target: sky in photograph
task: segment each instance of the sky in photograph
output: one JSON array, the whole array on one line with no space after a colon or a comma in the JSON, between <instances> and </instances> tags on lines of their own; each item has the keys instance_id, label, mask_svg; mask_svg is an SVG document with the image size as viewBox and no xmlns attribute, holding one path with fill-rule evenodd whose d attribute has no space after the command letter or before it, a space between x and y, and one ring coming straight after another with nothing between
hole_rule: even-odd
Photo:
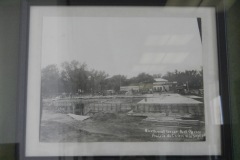
<instances>
[{"instance_id":1,"label":"sky in photograph","mask_svg":"<svg viewBox=\"0 0 240 160\"><path fill-rule=\"evenodd\" d=\"M169 71L173 71L176 69L181 71L193 69L200 69L202 65L202 45L196 18L167 18L121 17L44 17L43 21L42 54L42 68L54 63L59 66L62 62L76 60L82 63L86 63L89 69L93 69L105 71L111 76L119 74L125 75L129 77L135 76L141 72L145 72L151 74L164 74Z\"/></svg>"}]
</instances>

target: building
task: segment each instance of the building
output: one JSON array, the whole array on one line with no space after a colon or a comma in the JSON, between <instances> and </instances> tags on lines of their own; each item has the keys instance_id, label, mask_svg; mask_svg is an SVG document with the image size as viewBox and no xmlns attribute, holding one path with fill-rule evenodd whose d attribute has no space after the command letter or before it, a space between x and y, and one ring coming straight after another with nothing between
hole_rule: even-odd
<instances>
[{"instance_id":1,"label":"building","mask_svg":"<svg viewBox=\"0 0 240 160\"><path fill-rule=\"evenodd\" d=\"M153 87L153 83L139 83L139 91L143 94L148 93L152 93Z\"/></svg>"},{"instance_id":2,"label":"building","mask_svg":"<svg viewBox=\"0 0 240 160\"><path fill-rule=\"evenodd\" d=\"M169 82L168 80L161 78L154 78L155 82L151 83L143 83L143 82L138 84L138 85L125 86L121 86L120 88L120 92L124 92L125 93L129 92L134 93L140 93L145 94L145 93L162 92L176 92L176 88L177 82Z\"/></svg>"},{"instance_id":3,"label":"building","mask_svg":"<svg viewBox=\"0 0 240 160\"><path fill-rule=\"evenodd\" d=\"M106 90L105 94L110 95L115 94L115 91L113 90Z\"/></svg>"},{"instance_id":4,"label":"building","mask_svg":"<svg viewBox=\"0 0 240 160\"><path fill-rule=\"evenodd\" d=\"M168 92L169 91L169 87L168 80L160 78L156 78L153 80L157 81L153 83L153 91L156 92Z\"/></svg>"},{"instance_id":5,"label":"building","mask_svg":"<svg viewBox=\"0 0 240 160\"><path fill-rule=\"evenodd\" d=\"M139 86L121 86L120 89L120 91L126 91L124 92L132 91L139 92Z\"/></svg>"},{"instance_id":6,"label":"building","mask_svg":"<svg viewBox=\"0 0 240 160\"><path fill-rule=\"evenodd\" d=\"M166 116L171 116L175 117L191 115L194 116L200 116L204 115L204 109L203 102L198 101L191 98L185 97L179 94L168 93L166 94L162 94L158 97L149 97L144 99L137 103L137 105L133 107L133 112L138 113L143 113L147 112L156 113L161 113Z\"/></svg>"},{"instance_id":7,"label":"building","mask_svg":"<svg viewBox=\"0 0 240 160\"><path fill-rule=\"evenodd\" d=\"M153 92L164 92L175 91L176 89L175 90L177 83L178 82L169 82L168 80L161 78L157 78L153 79L156 81L153 83Z\"/></svg>"}]
</instances>

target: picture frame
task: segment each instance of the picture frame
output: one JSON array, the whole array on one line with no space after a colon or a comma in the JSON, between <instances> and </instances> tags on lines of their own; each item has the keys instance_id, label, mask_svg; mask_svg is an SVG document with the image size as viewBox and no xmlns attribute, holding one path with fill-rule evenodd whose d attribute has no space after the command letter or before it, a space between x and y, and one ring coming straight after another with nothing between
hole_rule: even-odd
<instances>
[{"instance_id":1,"label":"picture frame","mask_svg":"<svg viewBox=\"0 0 240 160\"><path fill-rule=\"evenodd\" d=\"M193 6L181 6L181 3L173 6L167 6L167 2L151 0L147 2L131 0L132 1L109 1L105 2L95 1L70 1L66 0L54 1L38 1L31 0L27 1L23 1L22 6L21 47L20 63L19 102L19 129L18 138L20 142L19 151L20 159L31 159L36 157L54 159L60 157L75 157L77 156L90 158L92 155L94 159L100 156L115 156L112 158L118 158L118 156L142 156L148 158L159 158L167 157L167 159L198 159L208 159L209 157L213 157L217 159L231 159L231 134L230 130L231 126L230 119L229 96L228 91L228 76L227 55L225 25L225 12L222 3L207 4L206 6ZM127 8L125 13L128 13L124 16L134 15L138 15L141 8L146 9L147 17L154 16L155 12L151 14L152 8L161 7L166 8L164 14L168 16L172 15L173 17L179 14L181 18L181 12L184 12L183 17L190 14L194 15L195 10L205 16L201 17L201 23L216 27L211 30L217 34L212 33L214 39L216 37L216 48L210 48L214 46L214 44L207 49L217 50L215 55L208 57L214 64L208 68L203 64L203 67L211 70L214 72L208 72L209 79L213 78L217 76L217 83L213 84L214 87L217 87L216 91L220 93L214 96L220 99L211 99L213 104L219 104L217 111L209 109L208 117L212 116L216 118L216 124L218 125L221 141L216 148L220 147L220 152L216 151L216 152L208 148L203 152L191 154L191 152L186 153L186 150L174 153L177 149L170 148L178 144L174 142L168 142L170 149L164 150L160 146L160 148L163 152L156 150L155 152L151 152L150 150L154 150L153 147L159 147L158 145L154 146L151 146L147 153L141 154L145 149L141 149L137 152L119 151L128 146L142 148L139 144L131 146L131 142L126 145L121 146L114 144L110 145L107 149L116 147L118 150L111 150L110 154L95 152L76 154L79 150L73 150L80 146L74 144L73 149L69 144L70 149L66 152L61 154L54 152L54 148L60 144L52 145L50 149L46 146L38 148L38 146L33 143L27 148L29 139L40 140L36 137L30 138L35 133L39 134L40 130L35 130L40 126L32 127L35 125L42 122L34 122L33 117L28 119L31 114L35 116L42 114L42 110L34 108L39 112L34 112L32 108L27 107L29 102L30 96L34 99L32 104L43 103L35 99L33 94L28 94L38 91L38 97L41 97L40 87L32 89L35 84L41 83L39 77L35 75L36 69L32 71L30 70L35 67L36 63L41 57L32 59L31 52L31 46L42 47L38 45L33 44L30 42L42 41L42 39L31 39L30 37L32 33L31 23L34 19L38 20L37 18L31 19L31 8L40 6L43 8L48 6L53 9L47 9L46 12L39 11L36 15L41 17L40 13L47 13L51 12L52 16L66 16L62 9L57 12L57 8L67 6L71 8L71 6L84 8L89 7L91 11L95 7L96 9L95 14L104 11L98 8L105 7L110 8L110 12L105 8L105 14L101 15L104 17L107 14L115 14L111 7L122 7L121 9ZM212 8L215 14L212 14L215 18L204 19L210 15L204 15L213 11L208 12L200 11L208 8ZM83 148L94 148L98 150L95 146L99 147L107 145L98 144L88 145L84 144ZM204 27L201 25L202 39L202 43L204 43ZM32 148L37 147L31 151L35 153L33 154L28 154L29 147ZM116 16L121 16L124 12L119 11ZM34 155L36 153L36 149L39 149L41 153ZM185 146L190 146L189 144L193 142L186 142ZM133 11L134 7L140 9L137 11ZM39 32L36 37L41 36L42 32ZM85 10L85 16L90 13ZM213 147L216 142L215 140L214 142L210 148ZM179 149L185 145L178 145ZM203 82L207 85L206 81L206 77ZM200 145L195 144L193 148ZM169 15L168 7L171 10ZM199 18L196 13L195 18ZM36 82L32 85L28 83ZM214 20L216 20L216 24L214 25ZM60 147L66 147L65 144ZM45 147L46 150L40 150ZM191 11L191 7L195 8ZM211 139L216 135L212 135ZM205 147L200 147L200 150ZM214 76L210 77L212 73ZM34 76L36 79L32 80ZM175 11L179 9L181 11ZM144 14L140 14L142 17ZM213 73L217 71L217 74ZM73 11L70 15L74 13Z\"/></svg>"}]
</instances>

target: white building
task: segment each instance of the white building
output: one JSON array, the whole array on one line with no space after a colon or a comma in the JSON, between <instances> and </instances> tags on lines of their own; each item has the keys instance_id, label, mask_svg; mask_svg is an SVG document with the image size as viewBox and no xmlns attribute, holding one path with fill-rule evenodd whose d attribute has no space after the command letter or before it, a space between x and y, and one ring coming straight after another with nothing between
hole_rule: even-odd
<instances>
[{"instance_id":1,"label":"white building","mask_svg":"<svg viewBox=\"0 0 240 160\"><path fill-rule=\"evenodd\" d=\"M129 91L139 92L139 86L121 86L120 89L120 91L130 92Z\"/></svg>"},{"instance_id":2,"label":"white building","mask_svg":"<svg viewBox=\"0 0 240 160\"><path fill-rule=\"evenodd\" d=\"M156 92L165 92L169 91L169 84L168 80L160 78L156 78L153 80L157 81L153 83L153 91Z\"/></svg>"}]
</instances>

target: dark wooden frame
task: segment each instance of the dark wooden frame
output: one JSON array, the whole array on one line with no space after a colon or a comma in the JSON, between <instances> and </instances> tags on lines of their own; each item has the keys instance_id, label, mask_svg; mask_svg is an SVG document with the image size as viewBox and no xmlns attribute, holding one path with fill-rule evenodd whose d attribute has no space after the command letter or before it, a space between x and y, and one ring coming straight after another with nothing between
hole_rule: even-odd
<instances>
[{"instance_id":1,"label":"dark wooden frame","mask_svg":"<svg viewBox=\"0 0 240 160\"><path fill-rule=\"evenodd\" d=\"M26 113L27 85L28 53L29 19L29 12L30 6L36 5L41 6L49 6L53 5L62 6L71 6L75 5L88 6L166 6L167 0L22 0L21 9L21 20L20 53L19 77L18 98L18 125L17 139L19 143L17 146L17 157L21 160L27 159L30 160L47 159L45 160L69 159L104 159L138 159L140 158L154 160L158 159L171 160L192 160L190 159L199 160L207 160L211 159L216 160L232 160L232 146L231 123L231 110L229 100L229 90L228 61L227 49L226 34L226 26L225 22L226 18L226 13L224 9L224 0L219 0L212 5L199 6L202 4L194 5L190 5L190 7L216 7L216 22L218 54L219 72L220 93L222 105L222 109L223 123L221 126L221 140L222 156L209 155L211 156L136 156L126 156L117 157L119 156L97 157L99 156L91 157L25 157L25 142L27 138L25 134L26 130ZM180 0L175 1L179 4Z\"/></svg>"}]
</instances>

